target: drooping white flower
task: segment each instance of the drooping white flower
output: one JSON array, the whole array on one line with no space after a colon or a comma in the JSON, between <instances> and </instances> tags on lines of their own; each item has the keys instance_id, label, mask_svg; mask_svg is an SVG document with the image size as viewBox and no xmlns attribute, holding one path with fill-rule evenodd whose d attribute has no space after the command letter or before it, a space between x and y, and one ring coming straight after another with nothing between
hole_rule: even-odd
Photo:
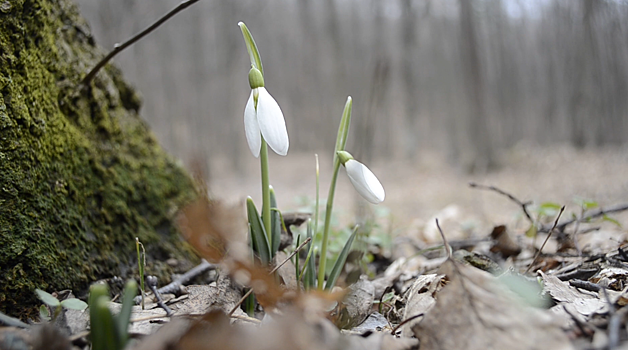
<instances>
[{"instance_id":1,"label":"drooping white flower","mask_svg":"<svg viewBox=\"0 0 628 350\"><path fill-rule=\"evenodd\" d=\"M370 203L377 204L381 203L385 198L385 192L383 187L380 182L370 169L363 164L357 161L347 152L339 150L338 155L346 169L347 174L352 184L358 193Z\"/></svg>"},{"instance_id":2,"label":"drooping white flower","mask_svg":"<svg viewBox=\"0 0 628 350\"><path fill-rule=\"evenodd\" d=\"M257 69L252 68L249 77L252 90L246 105L244 115L245 133L250 150L255 157L259 157L263 137L264 139L274 152L283 156L287 155L289 147L289 140L284 117L280 107L273 97L268 93L263 84L263 78Z\"/></svg>"}]
</instances>

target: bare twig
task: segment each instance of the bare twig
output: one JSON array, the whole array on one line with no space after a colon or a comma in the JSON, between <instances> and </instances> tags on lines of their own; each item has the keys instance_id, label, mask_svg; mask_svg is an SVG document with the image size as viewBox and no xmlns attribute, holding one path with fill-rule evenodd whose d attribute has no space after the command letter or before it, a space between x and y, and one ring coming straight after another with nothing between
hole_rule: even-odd
<instances>
[{"instance_id":1,"label":"bare twig","mask_svg":"<svg viewBox=\"0 0 628 350\"><path fill-rule=\"evenodd\" d=\"M115 44L113 50L99 62L96 65L83 79L80 84L83 86L87 86L102 67L106 65L112 58L125 49L141 39L145 36L153 31L161 25L179 12L199 1L200 0L184 0L176 7L162 17L151 25L122 44Z\"/></svg>"},{"instance_id":2,"label":"bare twig","mask_svg":"<svg viewBox=\"0 0 628 350\"><path fill-rule=\"evenodd\" d=\"M216 269L216 265L212 264L208 262L204 259L202 259L201 263L188 271L181 275L174 281L165 286L164 286L156 290L161 294L181 294L181 287L192 279L196 277L209 270ZM138 296L133 299L136 304L141 300L141 296Z\"/></svg>"},{"instance_id":3,"label":"bare twig","mask_svg":"<svg viewBox=\"0 0 628 350\"><path fill-rule=\"evenodd\" d=\"M390 292L393 288L392 286L387 286L381 296L379 300L378 308L378 312L381 314L382 314L383 308L382 303L383 305L383 299L386 294Z\"/></svg>"},{"instance_id":4,"label":"bare twig","mask_svg":"<svg viewBox=\"0 0 628 350\"><path fill-rule=\"evenodd\" d=\"M573 234L573 238L572 238L574 246L578 254L578 256L582 256L582 251L578 242L577 237L578 232L580 224L581 221L584 216L585 210L584 206L582 206L580 216L578 220L576 222Z\"/></svg>"},{"instance_id":5,"label":"bare twig","mask_svg":"<svg viewBox=\"0 0 628 350\"><path fill-rule=\"evenodd\" d=\"M562 281L568 281L574 279L578 279L585 280L591 277L596 274L599 270L599 268L596 267L592 268L579 268L574 271L569 272L565 273L556 274L556 277Z\"/></svg>"},{"instance_id":6,"label":"bare twig","mask_svg":"<svg viewBox=\"0 0 628 350\"><path fill-rule=\"evenodd\" d=\"M166 316L170 317L175 313L164 303L162 298L156 287L157 285L157 277L153 276L147 276L146 279L146 284L151 291L152 291L155 296L157 300L157 304L163 309L166 311Z\"/></svg>"},{"instance_id":7,"label":"bare twig","mask_svg":"<svg viewBox=\"0 0 628 350\"><path fill-rule=\"evenodd\" d=\"M574 287L587 290L589 291L598 292L602 287L601 285L591 282L583 280L577 279L571 279L573 280L569 280L569 284Z\"/></svg>"},{"instance_id":8,"label":"bare twig","mask_svg":"<svg viewBox=\"0 0 628 350\"><path fill-rule=\"evenodd\" d=\"M595 211L590 212L589 214L585 215L580 218L572 219L566 220L568 221L563 222L556 226L557 229L562 232L567 226L576 222L581 222L586 221L591 219L609 214L628 210L628 203L619 204L608 208L607 209L601 208ZM548 227L541 227L538 232L548 232Z\"/></svg>"},{"instance_id":9,"label":"bare twig","mask_svg":"<svg viewBox=\"0 0 628 350\"><path fill-rule=\"evenodd\" d=\"M447 252L447 256L451 261L452 257L452 249L450 245L449 245L441 228L439 224L439 221L437 217L435 220L435 222L440 234L443 241L443 244Z\"/></svg>"},{"instance_id":10,"label":"bare twig","mask_svg":"<svg viewBox=\"0 0 628 350\"><path fill-rule=\"evenodd\" d=\"M524 214L531 224L535 224L533 219L527 210L527 206L531 204L531 201L523 202L512 195L494 186L488 186L477 184L472 182L468 184L472 188L480 189L484 190L488 190L496 192L507 197L512 201L519 205L522 209Z\"/></svg>"},{"instance_id":11,"label":"bare twig","mask_svg":"<svg viewBox=\"0 0 628 350\"><path fill-rule=\"evenodd\" d=\"M404 320L400 323L393 329L392 328L391 334L394 335L399 328L411 321L419 317L424 316L424 313L419 313L421 314L414 315Z\"/></svg>"},{"instance_id":12,"label":"bare twig","mask_svg":"<svg viewBox=\"0 0 628 350\"><path fill-rule=\"evenodd\" d=\"M557 225L558 221L560 218L563 212L564 212L565 206L563 205L560 210L554 222L554 223L547 236L539 250L537 252L533 260L528 267L524 273L525 274L529 271L536 261L537 260L545 245L551 236L553 232Z\"/></svg>"},{"instance_id":13,"label":"bare twig","mask_svg":"<svg viewBox=\"0 0 628 350\"><path fill-rule=\"evenodd\" d=\"M308 243L311 241L311 237L308 237L305 241L298 246L287 258L273 269L269 274L273 274L274 273L280 268L296 254ZM253 290L254 289L249 289L245 295L239 300L229 313L228 316L232 316L233 314L248 297L252 294Z\"/></svg>"},{"instance_id":14,"label":"bare twig","mask_svg":"<svg viewBox=\"0 0 628 350\"><path fill-rule=\"evenodd\" d=\"M171 293L176 294L180 292L182 285L188 282L192 279L202 274L207 271L216 269L216 265L212 264L208 262L204 259L202 259L201 263L195 267L181 275L176 280L165 286L159 289L158 291L163 294Z\"/></svg>"}]
</instances>

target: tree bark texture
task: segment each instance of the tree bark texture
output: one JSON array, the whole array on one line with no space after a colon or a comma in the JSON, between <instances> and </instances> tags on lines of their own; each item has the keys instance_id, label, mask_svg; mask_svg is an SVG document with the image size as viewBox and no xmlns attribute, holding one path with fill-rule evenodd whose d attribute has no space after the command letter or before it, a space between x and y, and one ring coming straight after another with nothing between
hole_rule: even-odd
<instances>
[{"instance_id":1,"label":"tree bark texture","mask_svg":"<svg viewBox=\"0 0 628 350\"><path fill-rule=\"evenodd\" d=\"M72 2L64 0L1 0L0 5L0 311L23 317L29 317L36 306L35 287L49 291L72 289L81 294L91 281L116 275L128 278L136 268L135 237L139 237L147 249L150 273L167 277L172 270L164 261L172 256L184 262L194 258L191 250L181 239L172 221L178 208L195 196L194 186L184 170L163 151L139 114L141 102L139 96L123 79L118 69L108 64L86 88L78 87L80 79L105 55L95 44L88 26Z\"/></svg>"}]
</instances>

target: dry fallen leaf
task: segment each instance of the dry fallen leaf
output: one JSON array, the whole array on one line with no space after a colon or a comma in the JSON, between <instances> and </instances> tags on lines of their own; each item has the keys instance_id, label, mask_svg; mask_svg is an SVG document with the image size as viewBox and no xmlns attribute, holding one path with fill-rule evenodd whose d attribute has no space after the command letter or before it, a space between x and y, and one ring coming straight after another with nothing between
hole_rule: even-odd
<instances>
[{"instance_id":1,"label":"dry fallen leaf","mask_svg":"<svg viewBox=\"0 0 628 350\"><path fill-rule=\"evenodd\" d=\"M549 312L525 306L518 301L507 288L499 283L492 275L472 267L461 265L449 260L438 270L449 278L450 282L436 294L436 303L426 314L422 321L412 328L421 345L421 350L435 350L466 349L470 350L499 349L524 350L533 349L573 349L572 345L559 326L555 318Z\"/></svg>"},{"instance_id":2,"label":"dry fallen leaf","mask_svg":"<svg viewBox=\"0 0 628 350\"><path fill-rule=\"evenodd\" d=\"M335 325L342 329L350 329L362 323L368 316L372 307L374 298L374 286L369 280L361 279L348 288L349 290L345 298L339 303L334 320Z\"/></svg>"},{"instance_id":3,"label":"dry fallen leaf","mask_svg":"<svg viewBox=\"0 0 628 350\"><path fill-rule=\"evenodd\" d=\"M553 299L558 303L561 308L564 306L574 310L583 316L588 317L594 313L604 313L608 311L608 305L606 301L599 298L597 293L586 291L581 291L567 283L569 282L562 281L555 276L545 274L540 272L544 282L544 291L550 294Z\"/></svg>"},{"instance_id":4,"label":"dry fallen leaf","mask_svg":"<svg viewBox=\"0 0 628 350\"><path fill-rule=\"evenodd\" d=\"M201 197L183 209L177 219L178 224L185 238L196 250L199 254L208 261L214 263L218 263L224 259L228 249L231 256L242 251L241 246L246 245L247 235L245 216L241 205L230 207L223 204L217 201L211 201L205 197Z\"/></svg>"},{"instance_id":5,"label":"dry fallen leaf","mask_svg":"<svg viewBox=\"0 0 628 350\"><path fill-rule=\"evenodd\" d=\"M229 318L220 311L213 311L205 315L201 320L193 321L190 325L186 323L191 321L176 320L173 325L164 326L164 330L146 338L136 349L209 350L215 349L226 350L306 350L333 349L358 350L366 349L381 350L400 350L416 348L417 340L409 338L396 338L390 335L381 333L374 333L363 336L341 334L337 328L328 320L324 318L311 319L300 310L288 307L279 314L273 315L267 322L263 322L258 326L231 324Z\"/></svg>"},{"instance_id":6,"label":"dry fallen leaf","mask_svg":"<svg viewBox=\"0 0 628 350\"><path fill-rule=\"evenodd\" d=\"M431 274L419 276L412 286L404 296L407 300L403 316L403 321L418 315L427 313L430 308L435 304L434 294L439 290L442 285L444 275ZM409 337L413 335L412 330L412 326L420 322L420 317L415 320L409 322L402 327L402 335Z\"/></svg>"}]
</instances>

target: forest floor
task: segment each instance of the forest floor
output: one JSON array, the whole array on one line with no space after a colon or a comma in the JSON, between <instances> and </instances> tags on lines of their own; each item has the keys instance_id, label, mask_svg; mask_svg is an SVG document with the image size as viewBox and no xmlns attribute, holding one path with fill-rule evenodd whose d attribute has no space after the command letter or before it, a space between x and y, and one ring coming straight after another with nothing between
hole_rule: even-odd
<instances>
[{"instance_id":1,"label":"forest floor","mask_svg":"<svg viewBox=\"0 0 628 350\"><path fill-rule=\"evenodd\" d=\"M596 150L579 150L566 146L545 148L521 145L499 155L500 168L486 174L470 175L448 162L445 155L432 152L419 154L413 165L404 160L379 160L368 164L386 188L386 200L378 206L370 206L381 220L392 221L393 234L440 241L439 237L424 237L422 228L436 216L456 222L449 227L449 233L464 231L473 235L486 235L494 225L515 223L523 218L521 208L506 198L493 193L470 188L469 182L498 187L523 201L531 201L535 204L551 202L566 206L566 213L579 211L578 199L593 201L605 206L628 201L628 147ZM271 156L271 184L275 187L282 211L312 211L315 195L314 154L291 154L287 157ZM224 161L216 160L211 169L210 192L217 198L232 203L251 196L257 204L261 202L259 163L252 157L244 170L238 175L229 170ZM340 214L342 223L351 224L355 218L356 204L362 202L341 170L333 209ZM331 173L331 158L320 154L320 200L326 199Z\"/></svg>"},{"instance_id":2,"label":"forest floor","mask_svg":"<svg viewBox=\"0 0 628 350\"><path fill-rule=\"evenodd\" d=\"M404 349L436 350L449 349L628 349L628 333L625 328L628 311L628 199L628 149L578 150L567 147L540 148L520 146L500 156L502 168L483 175L466 175L434 154L422 154L413 165L405 161L377 161L369 165L386 189L387 198L381 206L370 206L383 233L392 236L393 250L369 249L377 264L369 264L369 278L362 277L347 287L351 272L362 269L360 258L349 259L339 283L347 288L328 294L302 290L295 276L295 265L280 251L274 263L287 262L274 276L250 262L250 252L232 248L218 254L221 265L212 265L203 282L176 293L161 295L174 317L149 297L146 309L132 308L129 348L136 349L354 349L399 350ZM271 157L271 178L282 211L311 211L315 191L314 156L292 154L287 158ZM48 326L25 332L16 328L30 326L0 327L0 347L21 337L35 349L50 349L53 341L66 344L53 349L88 349L88 312L65 310L55 323L59 332ZM217 255L202 242L233 244L233 231L243 231L228 214L235 210L227 205L205 206L196 204L184 211L191 243L209 260ZM259 206L259 172L254 158L239 175L234 175L219 160L213 164L209 186L212 198L235 204L250 194ZM349 227L361 202L342 173L334 205L340 213L337 225ZM244 290L232 281L252 286L259 303L253 315L247 315L239 307ZM618 204L624 205L622 211L552 229L552 224L558 215L561 223L585 217ZM326 198L330 159L321 156L321 198ZM443 249L443 238L434 223L438 217L451 251ZM518 201L524 202L531 219L527 219ZM470 188L470 182L497 188ZM534 226L537 238L526 236ZM110 303L110 309L121 309L120 304ZM557 208L565 205L562 217Z\"/></svg>"}]
</instances>

